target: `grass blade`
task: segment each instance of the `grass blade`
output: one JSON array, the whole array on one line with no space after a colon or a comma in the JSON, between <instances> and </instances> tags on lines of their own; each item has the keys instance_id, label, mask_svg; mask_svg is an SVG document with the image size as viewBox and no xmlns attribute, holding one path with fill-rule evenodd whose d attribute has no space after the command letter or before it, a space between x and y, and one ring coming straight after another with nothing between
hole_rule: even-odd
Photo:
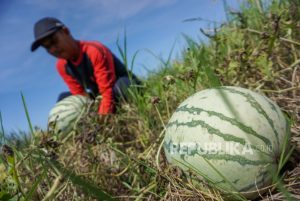
<instances>
[{"instance_id":1,"label":"grass blade","mask_svg":"<svg viewBox=\"0 0 300 201\"><path fill-rule=\"evenodd\" d=\"M97 186L93 183L87 179L85 179L77 175L70 170L64 167L57 162L53 160L47 162L49 162L49 163L62 173L63 176L68 179L75 185L79 187L86 193L100 200L112 201L115 199L108 194L102 190Z\"/></svg>"},{"instance_id":2,"label":"grass blade","mask_svg":"<svg viewBox=\"0 0 300 201\"><path fill-rule=\"evenodd\" d=\"M0 123L1 127L0 138L0 145L3 144L7 143L6 142L4 129L2 115L1 110L0 113Z\"/></svg>"},{"instance_id":3,"label":"grass blade","mask_svg":"<svg viewBox=\"0 0 300 201\"><path fill-rule=\"evenodd\" d=\"M21 94L23 106L25 110L26 117L28 122L31 133L32 135L34 132L34 131L30 118L28 110L26 103L25 98L22 92L21 93Z\"/></svg>"}]
</instances>

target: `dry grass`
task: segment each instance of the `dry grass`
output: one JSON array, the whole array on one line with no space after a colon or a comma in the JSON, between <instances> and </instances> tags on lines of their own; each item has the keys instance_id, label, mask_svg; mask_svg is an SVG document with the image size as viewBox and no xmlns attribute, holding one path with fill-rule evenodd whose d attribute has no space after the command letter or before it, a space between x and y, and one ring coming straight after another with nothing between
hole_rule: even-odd
<instances>
[{"instance_id":1,"label":"dry grass","mask_svg":"<svg viewBox=\"0 0 300 201\"><path fill-rule=\"evenodd\" d=\"M29 144L19 150L15 150L16 166L11 168L17 170L20 180L19 189L28 200L56 200L60 201L75 200L96 200L97 193L106 192L119 200L225 200L226 197L203 181L200 186L195 187L180 169L168 165L163 152L162 145L165 125L180 102L195 92L218 84L244 87L263 93L277 103L291 120L291 132L290 147L294 146L294 151L281 172L281 183L262 195L256 200L300 200L300 66L300 41L299 20L300 4L295 0L290 0L283 3L275 3L264 15L253 0L251 6L242 12L233 15L237 17L232 23L224 25L221 29L210 34L202 30L211 39L208 44L197 43L186 36L188 47L183 53L183 59L179 61L173 61L171 67L166 67L146 79L143 95L134 93L130 102L120 104L117 114L100 118L97 114L97 103L92 104L88 112L82 117L73 133L68 136L58 136L46 131L35 130ZM94 193L88 190L94 188ZM198 177L191 172L191 176Z\"/></svg>"}]
</instances>

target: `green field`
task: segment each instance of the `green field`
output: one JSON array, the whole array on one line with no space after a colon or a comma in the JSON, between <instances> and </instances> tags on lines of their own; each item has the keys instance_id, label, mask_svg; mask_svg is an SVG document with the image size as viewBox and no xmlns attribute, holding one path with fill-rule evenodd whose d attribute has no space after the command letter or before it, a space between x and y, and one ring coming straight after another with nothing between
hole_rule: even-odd
<instances>
[{"instance_id":1,"label":"green field","mask_svg":"<svg viewBox=\"0 0 300 201\"><path fill-rule=\"evenodd\" d=\"M123 102L115 115L110 115L100 119L97 114L97 102L81 118L72 132L66 136L58 136L54 133L34 127L30 121L30 115L26 108L25 98L23 97L24 106L31 129L31 134L21 133L17 136L0 135L2 147L0 162L0 200L72 200L77 201L88 200L223 200L227 198L222 192L203 179L200 186L195 187L180 169L167 164L162 148L165 129L171 116L181 102L196 92L207 88L219 86L238 86L262 93L277 103L291 121L291 136L288 156L278 159L280 168L274 176L274 186L257 200L300 200L300 61L300 0L277 0L269 1L249 0L247 5L242 6L240 12L228 11L229 21L212 29L203 29L198 33L206 36L208 40L203 42L185 35L182 37L186 42L186 48L182 50L181 59L162 60L158 70L149 74L144 80L143 93L138 93L139 89L132 88L129 102ZM121 55L129 70L134 64L135 58L128 58L126 54L127 46L126 36L117 42ZM242 196L235 195L236 200L245 200ZM191 172L196 178L198 173ZM197 23L196 17L193 23ZM1 127L3 132L2 118Z\"/></svg>"}]
</instances>

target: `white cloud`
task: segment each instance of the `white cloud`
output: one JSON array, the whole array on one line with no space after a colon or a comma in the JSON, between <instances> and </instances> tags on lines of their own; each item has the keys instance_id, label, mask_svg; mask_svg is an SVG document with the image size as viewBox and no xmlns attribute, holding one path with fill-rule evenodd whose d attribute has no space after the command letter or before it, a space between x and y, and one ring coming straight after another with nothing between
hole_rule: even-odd
<instances>
[{"instance_id":1,"label":"white cloud","mask_svg":"<svg viewBox=\"0 0 300 201\"><path fill-rule=\"evenodd\" d=\"M27 5L35 8L36 9L41 10L45 10L56 9L61 7L61 4L62 2L58 0L52 0L45 2L47 1L35 0L24 0L23 3L25 5Z\"/></svg>"},{"instance_id":2,"label":"white cloud","mask_svg":"<svg viewBox=\"0 0 300 201\"><path fill-rule=\"evenodd\" d=\"M126 19L139 13L145 10L153 8L162 7L174 3L179 0L108 0L84 0L86 1L78 0L65 0L67 1L56 0L46 1L48 2L37 0L24 0L23 4L32 7L36 10L47 11L51 10L54 11L62 17L67 14L79 19L87 15L92 15L98 18L97 22L105 23L114 20L121 20ZM91 21L96 18L91 17Z\"/></svg>"},{"instance_id":3,"label":"white cloud","mask_svg":"<svg viewBox=\"0 0 300 201\"><path fill-rule=\"evenodd\" d=\"M111 12L115 14L113 15L120 19L125 19L129 17L133 16L143 11L144 10L151 8L160 7L176 2L176 0L112 0L108 1L100 1L102 2L103 10L107 12L106 13L108 16L110 11ZM89 0L94 2L96 1L94 0Z\"/></svg>"}]
</instances>

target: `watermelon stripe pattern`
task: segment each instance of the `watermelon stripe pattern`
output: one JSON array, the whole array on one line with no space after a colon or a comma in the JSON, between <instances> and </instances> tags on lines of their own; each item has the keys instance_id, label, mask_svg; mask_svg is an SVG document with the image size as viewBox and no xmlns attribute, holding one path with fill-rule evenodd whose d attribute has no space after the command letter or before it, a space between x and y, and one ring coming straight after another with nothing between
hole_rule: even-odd
<instances>
[{"instance_id":1,"label":"watermelon stripe pattern","mask_svg":"<svg viewBox=\"0 0 300 201\"><path fill-rule=\"evenodd\" d=\"M226 133L222 133L221 131L210 126L203 121L200 121L200 120L184 123L179 123L176 119L176 121L168 123L167 128L175 125L177 128L181 126L194 127L200 126L206 128L208 133L214 135L216 135L222 138L226 141L234 142L238 143L242 145L246 145L246 140L243 138L237 137L233 135ZM249 145L254 149L257 150L264 154L269 155L269 153L267 153L253 145ZM178 111L180 111L179 109Z\"/></svg>"},{"instance_id":2,"label":"watermelon stripe pattern","mask_svg":"<svg viewBox=\"0 0 300 201\"><path fill-rule=\"evenodd\" d=\"M255 181L256 186L261 186L266 183L268 182L266 181L269 176L270 178L270 172L268 171L266 171L261 174L262 175L257 176L256 183ZM242 192L246 192L250 190L254 191L253 190L253 184L249 184L249 185L244 187L239 190Z\"/></svg>"},{"instance_id":3,"label":"watermelon stripe pattern","mask_svg":"<svg viewBox=\"0 0 300 201\"><path fill-rule=\"evenodd\" d=\"M269 139L261 135L260 135L256 132L250 127L245 125L237 120L238 119L228 117L220 113L218 113L214 111L208 111L200 108L196 108L194 107L188 108L187 105L185 105L175 110L178 111L185 111L195 115L195 112L198 116L201 112L205 112L209 114L208 115L212 116L212 115L216 116L221 119L221 120L230 122L233 125L238 127L245 132L258 138L268 145L271 145L271 143Z\"/></svg>"},{"instance_id":4,"label":"watermelon stripe pattern","mask_svg":"<svg viewBox=\"0 0 300 201\"><path fill-rule=\"evenodd\" d=\"M256 189L265 187L271 184L272 178L271 170L277 170L278 166L277 161L282 151L281 148L285 138L288 133L289 127L286 119L278 106L265 96L244 88L228 86L225 86L201 91L191 96L181 103L170 119L166 127L166 131L164 141L164 149L168 162L185 170L196 168L196 172L200 172L203 177L216 184L219 184L221 188L237 190L249 199L253 199L259 195ZM229 181L230 185L224 181L224 178ZM223 173L221 177L219 173Z\"/></svg>"},{"instance_id":5,"label":"watermelon stripe pattern","mask_svg":"<svg viewBox=\"0 0 300 201\"><path fill-rule=\"evenodd\" d=\"M256 108L257 112L265 117L265 119L266 119L273 130L274 133L276 137L277 145L279 145L279 140L278 135L279 135L276 129L275 129L273 121L272 121L264 110L261 106L255 99L255 98L248 93L246 93L233 89L226 88L222 88L220 89L227 90L230 92L239 94L243 96L247 99L247 102L249 102L253 108ZM273 109L274 111L274 107L270 107ZM270 103L269 100L268 102ZM277 110L276 111L277 113Z\"/></svg>"},{"instance_id":6,"label":"watermelon stripe pattern","mask_svg":"<svg viewBox=\"0 0 300 201\"><path fill-rule=\"evenodd\" d=\"M260 139L266 144L271 147L271 143L269 139L261 135L260 135L256 132L250 127L245 125L237 120L238 119L228 117L220 113L218 113L214 111L208 111L200 108L196 108L194 107L188 108L187 105L183 105L183 106L178 108L176 111L177 112L182 111L187 112L191 114L195 114L198 115L202 112L206 112L209 116L213 116L211 115L217 116L221 120L230 122L233 125L238 127L246 133L247 133L256 137ZM245 144L245 140L241 138L242 144ZM172 122L170 122L168 126L172 125Z\"/></svg>"},{"instance_id":7,"label":"watermelon stripe pattern","mask_svg":"<svg viewBox=\"0 0 300 201\"><path fill-rule=\"evenodd\" d=\"M238 163L243 166L247 165L251 165L255 166L257 165L261 165L265 164L265 161L263 161L251 160L244 157L238 155L222 154L217 153L215 154L204 154L198 155L209 160L218 160L233 161Z\"/></svg>"},{"instance_id":8,"label":"watermelon stripe pattern","mask_svg":"<svg viewBox=\"0 0 300 201\"><path fill-rule=\"evenodd\" d=\"M89 102L89 100L87 97L79 95L73 95L68 97L67 97L62 100L55 105L51 110L49 114L48 121L48 130L55 133L56 134L67 134L71 132L76 122L80 116L86 109Z\"/></svg>"}]
</instances>

